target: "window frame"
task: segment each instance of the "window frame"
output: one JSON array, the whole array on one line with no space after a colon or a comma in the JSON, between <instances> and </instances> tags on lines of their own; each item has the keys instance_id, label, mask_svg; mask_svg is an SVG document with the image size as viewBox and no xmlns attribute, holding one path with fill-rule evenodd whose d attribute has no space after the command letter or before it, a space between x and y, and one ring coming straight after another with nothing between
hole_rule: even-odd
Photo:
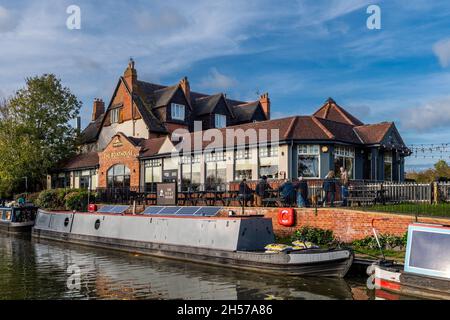
<instances>
[{"instance_id":1,"label":"window frame","mask_svg":"<svg viewBox=\"0 0 450 320\"><path fill-rule=\"evenodd\" d=\"M309 157L313 157L317 158L317 175L315 176L303 176L304 179L320 179L321 177L321 162L320 149L320 145L310 144L301 144L297 145L297 177L300 177L299 171L300 157L302 156Z\"/></svg>"},{"instance_id":2,"label":"window frame","mask_svg":"<svg viewBox=\"0 0 450 320\"><path fill-rule=\"evenodd\" d=\"M171 103L171 118L172 120L185 121L186 115L186 108L184 104Z\"/></svg>"},{"instance_id":3,"label":"window frame","mask_svg":"<svg viewBox=\"0 0 450 320\"><path fill-rule=\"evenodd\" d=\"M111 108L110 120L111 124L119 123L120 121L120 108L113 108L112 110Z\"/></svg>"},{"instance_id":4,"label":"window frame","mask_svg":"<svg viewBox=\"0 0 450 320\"><path fill-rule=\"evenodd\" d=\"M227 126L227 119L226 115L218 114L214 114L215 118L214 125L215 123L215 128L219 129L224 128Z\"/></svg>"}]
</instances>

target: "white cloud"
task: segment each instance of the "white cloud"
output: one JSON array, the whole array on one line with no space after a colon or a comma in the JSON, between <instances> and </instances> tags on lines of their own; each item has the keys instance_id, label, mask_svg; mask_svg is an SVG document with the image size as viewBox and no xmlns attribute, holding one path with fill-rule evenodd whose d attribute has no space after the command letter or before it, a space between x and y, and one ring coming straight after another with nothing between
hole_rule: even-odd
<instances>
[{"instance_id":1,"label":"white cloud","mask_svg":"<svg viewBox=\"0 0 450 320\"><path fill-rule=\"evenodd\" d=\"M14 30L17 24L17 19L15 14L10 10L0 5L0 33L2 33Z\"/></svg>"},{"instance_id":2,"label":"white cloud","mask_svg":"<svg viewBox=\"0 0 450 320\"><path fill-rule=\"evenodd\" d=\"M445 39L438 42L433 45L433 51L438 58L440 63L442 67L447 68L450 64L450 37L449 39Z\"/></svg>"},{"instance_id":3,"label":"white cloud","mask_svg":"<svg viewBox=\"0 0 450 320\"><path fill-rule=\"evenodd\" d=\"M220 72L215 68L212 68L207 76L203 78L200 84L201 87L206 88L222 90L226 90L231 88L237 85L237 80Z\"/></svg>"},{"instance_id":4,"label":"white cloud","mask_svg":"<svg viewBox=\"0 0 450 320\"><path fill-rule=\"evenodd\" d=\"M407 128L412 129L419 132L423 132L427 130L436 129L442 128L450 125L450 97L447 98L427 103L425 105L409 109L408 111L403 114L404 118L401 120L403 125Z\"/></svg>"}]
</instances>

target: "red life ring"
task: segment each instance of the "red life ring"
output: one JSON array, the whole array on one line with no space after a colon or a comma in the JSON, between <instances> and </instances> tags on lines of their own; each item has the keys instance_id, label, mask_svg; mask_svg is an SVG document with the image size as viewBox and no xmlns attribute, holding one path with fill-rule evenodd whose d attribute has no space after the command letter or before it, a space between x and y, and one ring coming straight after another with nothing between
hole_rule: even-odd
<instances>
[{"instance_id":1,"label":"red life ring","mask_svg":"<svg viewBox=\"0 0 450 320\"><path fill-rule=\"evenodd\" d=\"M292 208L280 208L278 212L278 223L283 226L290 227L294 225L294 217L295 219L294 209Z\"/></svg>"}]
</instances>

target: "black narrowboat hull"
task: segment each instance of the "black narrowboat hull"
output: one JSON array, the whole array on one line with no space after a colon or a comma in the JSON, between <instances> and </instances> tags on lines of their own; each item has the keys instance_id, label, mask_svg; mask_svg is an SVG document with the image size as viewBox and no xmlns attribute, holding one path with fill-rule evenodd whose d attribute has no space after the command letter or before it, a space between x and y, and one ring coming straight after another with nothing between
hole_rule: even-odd
<instances>
[{"instance_id":1,"label":"black narrowboat hull","mask_svg":"<svg viewBox=\"0 0 450 320\"><path fill-rule=\"evenodd\" d=\"M17 223L6 221L0 221L0 230L1 232L14 233L31 233L34 222Z\"/></svg>"},{"instance_id":2,"label":"black narrowboat hull","mask_svg":"<svg viewBox=\"0 0 450 320\"><path fill-rule=\"evenodd\" d=\"M351 267L353 260L353 252L347 249L325 250L310 250L300 253L294 254L276 253L272 254L257 252L231 251L187 246L165 244L92 236L38 229L34 228L32 234L35 239L54 240L95 247L117 250L139 254L186 261L222 267L242 269L278 275L293 276L314 276L343 278ZM306 257L306 261L299 261Z\"/></svg>"}]
</instances>

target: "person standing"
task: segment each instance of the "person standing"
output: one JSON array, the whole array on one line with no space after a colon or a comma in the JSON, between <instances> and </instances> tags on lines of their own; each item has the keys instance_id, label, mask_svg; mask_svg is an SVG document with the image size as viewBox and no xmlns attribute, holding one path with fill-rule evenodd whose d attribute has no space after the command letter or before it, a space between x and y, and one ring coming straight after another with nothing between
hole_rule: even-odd
<instances>
[{"instance_id":1,"label":"person standing","mask_svg":"<svg viewBox=\"0 0 450 320\"><path fill-rule=\"evenodd\" d=\"M249 186L248 186L245 178L244 178L239 185L239 197L245 206L247 206L247 203L252 201L252 191Z\"/></svg>"},{"instance_id":2,"label":"person standing","mask_svg":"<svg viewBox=\"0 0 450 320\"><path fill-rule=\"evenodd\" d=\"M349 176L348 172L344 167L340 167L340 174L341 192L342 206L347 206L348 191L349 181Z\"/></svg>"},{"instance_id":3,"label":"person standing","mask_svg":"<svg viewBox=\"0 0 450 320\"><path fill-rule=\"evenodd\" d=\"M292 206L293 203L295 198L295 191L293 183L289 180L287 180L279 187L279 191L280 197L281 197L284 204L288 206Z\"/></svg>"},{"instance_id":4,"label":"person standing","mask_svg":"<svg viewBox=\"0 0 450 320\"><path fill-rule=\"evenodd\" d=\"M323 204L325 205L328 200L329 200L331 208L332 207L334 207L335 194L336 190L335 174L334 171L329 171L329 172L326 176L324 181L322 187L325 193L325 196Z\"/></svg>"},{"instance_id":5,"label":"person standing","mask_svg":"<svg viewBox=\"0 0 450 320\"><path fill-rule=\"evenodd\" d=\"M298 207L307 207L308 205L308 185L307 183L301 175L296 186L297 194L297 203Z\"/></svg>"},{"instance_id":6,"label":"person standing","mask_svg":"<svg viewBox=\"0 0 450 320\"><path fill-rule=\"evenodd\" d=\"M263 199L265 199L267 195L267 191L270 187L268 183L267 182L267 176L262 176L258 183L256 187L256 192L255 196L256 206L261 207L263 206Z\"/></svg>"}]
</instances>

